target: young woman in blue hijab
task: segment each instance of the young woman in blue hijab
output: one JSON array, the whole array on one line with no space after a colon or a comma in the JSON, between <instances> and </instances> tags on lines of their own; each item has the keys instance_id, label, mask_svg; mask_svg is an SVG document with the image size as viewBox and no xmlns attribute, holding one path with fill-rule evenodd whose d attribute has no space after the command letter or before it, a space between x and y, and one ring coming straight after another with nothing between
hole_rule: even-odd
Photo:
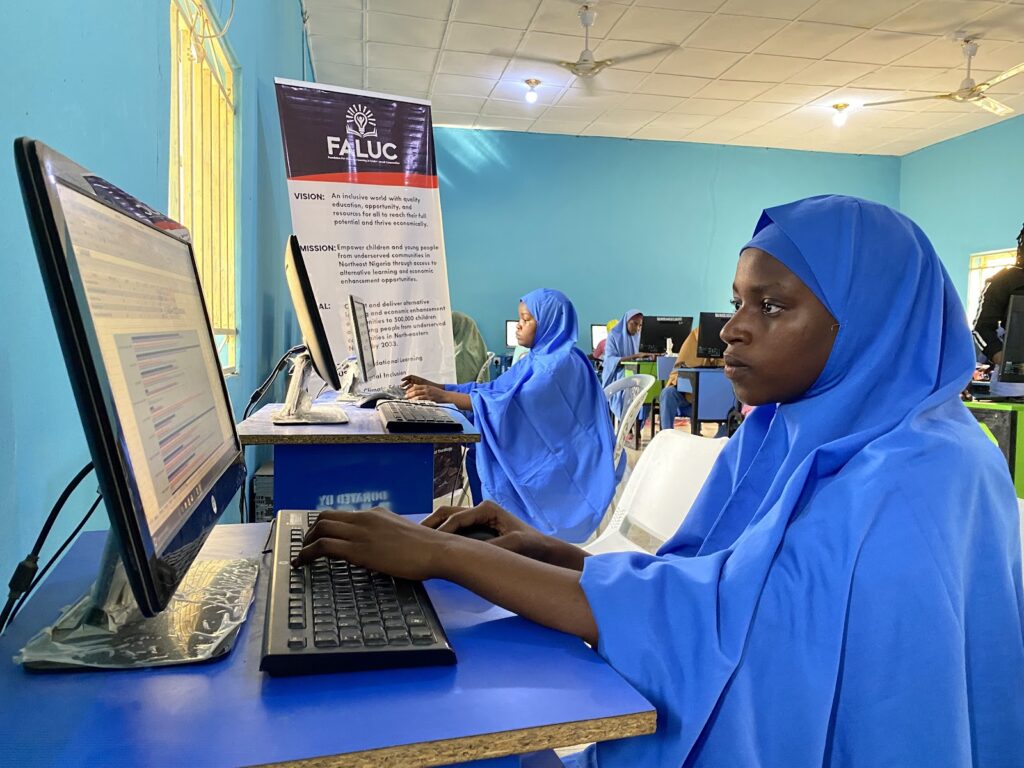
<instances>
[{"instance_id":1,"label":"young woman in blue hijab","mask_svg":"<svg viewBox=\"0 0 1024 768\"><path fill-rule=\"evenodd\" d=\"M404 380L409 398L451 403L471 413L482 438L474 458L483 498L490 499L544 533L571 541L583 541L596 529L613 496L616 482L613 455L614 444L605 398L589 360L576 346L578 323L575 308L560 291L541 289L525 295L520 303L516 340L530 352L493 383L440 386L411 375Z\"/></svg>"},{"instance_id":2,"label":"young woman in blue hijab","mask_svg":"<svg viewBox=\"0 0 1024 768\"><path fill-rule=\"evenodd\" d=\"M617 379L623 378L625 372L620 363L639 359L646 356L639 354L639 344L644 315L637 309L629 309L609 332L605 343L601 382L602 386L606 387ZM616 393L611 400L611 410L619 419L626 405L622 393ZM643 418L638 414L638 419Z\"/></svg>"},{"instance_id":3,"label":"young woman in blue hijab","mask_svg":"<svg viewBox=\"0 0 1024 768\"><path fill-rule=\"evenodd\" d=\"M854 198L828 195L767 209L740 257L733 288L736 313L724 329L726 373L743 403L757 406L725 447L677 533L654 555L627 553L594 555L538 534L489 504L462 511L440 510L418 526L388 512L326 513L311 532L299 561L330 554L409 578L446 577L541 623L583 637L658 709L656 734L606 743L568 760L574 766L829 768L868 766L974 766L985 768L1020 766L1024 739L1024 599L1017 503L1005 462L958 398L973 372L974 354L962 304L926 236L910 219L885 206ZM505 535L486 543L442 533L484 521Z\"/></svg>"}]
</instances>

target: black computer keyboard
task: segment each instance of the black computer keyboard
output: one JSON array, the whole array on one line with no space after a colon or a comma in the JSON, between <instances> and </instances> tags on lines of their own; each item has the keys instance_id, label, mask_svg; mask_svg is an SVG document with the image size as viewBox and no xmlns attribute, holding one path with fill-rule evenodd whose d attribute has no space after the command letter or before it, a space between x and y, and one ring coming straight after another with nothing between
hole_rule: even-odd
<instances>
[{"instance_id":1,"label":"black computer keyboard","mask_svg":"<svg viewBox=\"0 0 1024 768\"><path fill-rule=\"evenodd\" d=\"M415 666L455 664L456 658L422 583L393 578L340 560L321 559L299 569L292 569L290 559L301 548L304 535L316 520L317 512L281 511L277 517L260 669L274 676Z\"/></svg>"},{"instance_id":2,"label":"black computer keyboard","mask_svg":"<svg viewBox=\"0 0 1024 768\"><path fill-rule=\"evenodd\" d=\"M448 412L448 408L435 405L425 405L407 401L383 401L376 407L386 430L393 433L403 433L460 432L464 430L462 424Z\"/></svg>"}]
</instances>

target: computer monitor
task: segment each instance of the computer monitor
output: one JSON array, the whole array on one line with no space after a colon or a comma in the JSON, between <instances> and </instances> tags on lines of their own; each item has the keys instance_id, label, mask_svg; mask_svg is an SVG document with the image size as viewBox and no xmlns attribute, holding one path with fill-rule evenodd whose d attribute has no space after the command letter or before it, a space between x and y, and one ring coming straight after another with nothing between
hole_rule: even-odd
<instances>
[{"instance_id":1,"label":"computer monitor","mask_svg":"<svg viewBox=\"0 0 1024 768\"><path fill-rule=\"evenodd\" d=\"M596 351L598 345L607 338L608 332L607 328L605 324L590 324L591 333L592 351Z\"/></svg>"},{"instance_id":2,"label":"computer monitor","mask_svg":"<svg viewBox=\"0 0 1024 768\"><path fill-rule=\"evenodd\" d=\"M692 328L693 318L681 316L663 316L645 315L639 343L639 352L650 354L677 354ZM668 347L668 339L672 340L670 351Z\"/></svg>"},{"instance_id":3,"label":"computer monitor","mask_svg":"<svg viewBox=\"0 0 1024 768\"><path fill-rule=\"evenodd\" d=\"M338 423L346 423L348 419L343 409L335 404L314 403L310 385L313 371L336 392L342 388L340 376L328 342L326 331L315 299L301 246L295 235L290 235L286 241L284 259L285 275L292 303L303 337L305 349L293 356L290 383L284 404L273 416L273 423L280 425Z\"/></svg>"},{"instance_id":4,"label":"computer monitor","mask_svg":"<svg viewBox=\"0 0 1024 768\"><path fill-rule=\"evenodd\" d=\"M167 606L205 539L244 482L243 458L187 230L41 143L23 137L15 142L16 165L45 288L111 527L101 572L91 596L70 609L62 621L79 621L88 634L102 635L123 609L152 618ZM74 629L58 620L57 628Z\"/></svg>"},{"instance_id":5,"label":"computer monitor","mask_svg":"<svg viewBox=\"0 0 1024 768\"><path fill-rule=\"evenodd\" d=\"M376 375L376 363L373 350L373 341L370 333L365 301L353 295L348 296L348 309L352 330L352 339L358 363L361 379L364 384L370 384Z\"/></svg>"},{"instance_id":6,"label":"computer monitor","mask_svg":"<svg viewBox=\"0 0 1024 768\"><path fill-rule=\"evenodd\" d=\"M518 320L507 320L505 326L505 338L507 347L512 348L518 346L518 342L516 332L518 324Z\"/></svg>"},{"instance_id":7,"label":"computer monitor","mask_svg":"<svg viewBox=\"0 0 1024 768\"><path fill-rule=\"evenodd\" d=\"M1015 383L1024 382L1024 295L1011 295L1004 324L1003 349L1003 360L1000 366L998 374L1000 381Z\"/></svg>"},{"instance_id":8,"label":"computer monitor","mask_svg":"<svg viewBox=\"0 0 1024 768\"><path fill-rule=\"evenodd\" d=\"M697 358L722 358L726 345L720 335L723 326L732 318L732 313L723 313L701 312L699 316L699 323L697 345Z\"/></svg>"}]
</instances>

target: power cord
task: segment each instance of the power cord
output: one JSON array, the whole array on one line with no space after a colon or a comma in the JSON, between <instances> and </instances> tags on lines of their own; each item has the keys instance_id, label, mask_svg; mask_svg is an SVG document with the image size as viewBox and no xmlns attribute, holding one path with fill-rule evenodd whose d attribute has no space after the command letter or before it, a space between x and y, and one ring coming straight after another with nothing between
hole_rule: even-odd
<instances>
[{"instance_id":1,"label":"power cord","mask_svg":"<svg viewBox=\"0 0 1024 768\"><path fill-rule=\"evenodd\" d=\"M39 573L38 569L38 559L42 548L60 512L70 496L82 481L93 470L93 463L89 462L81 469L62 491L46 519L34 545L28 556L18 564L9 583L9 593L6 604L0 614L0 634L4 631L32 591L51 566L78 533L92 514L102 497L98 495L97 499L73 532Z\"/></svg>"},{"instance_id":2,"label":"power cord","mask_svg":"<svg viewBox=\"0 0 1024 768\"><path fill-rule=\"evenodd\" d=\"M287 364L289 359L292 355L300 353L307 348L303 345L295 345L284 353L268 376L264 381L253 393L243 413L243 420L249 417L253 408L266 393L274 383L277 377Z\"/></svg>"}]
</instances>

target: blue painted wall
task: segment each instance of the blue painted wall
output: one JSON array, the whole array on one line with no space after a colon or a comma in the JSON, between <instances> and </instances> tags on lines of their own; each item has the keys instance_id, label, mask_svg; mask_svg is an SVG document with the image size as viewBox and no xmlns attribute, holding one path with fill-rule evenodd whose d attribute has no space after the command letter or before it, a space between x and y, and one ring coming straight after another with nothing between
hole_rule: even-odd
<instances>
[{"instance_id":1,"label":"blue painted wall","mask_svg":"<svg viewBox=\"0 0 1024 768\"><path fill-rule=\"evenodd\" d=\"M1024 216L1024 115L918 151L901 158L900 207L923 228L932 241L966 303L967 273L970 253L1014 247Z\"/></svg>"},{"instance_id":2,"label":"blue painted wall","mask_svg":"<svg viewBox=\"0 0 1024 768\"><path fill-rule=\"evenodd\" d=\"M0 366L0 510L5 532L0 538L0 577L4 585L16 562L27 553L46 514L62 488L89 457L43 288L22 205L13 163L12 141L21 134L38 138L159 209L166 210L169 125L169 0L125 3L117 0L41 0L29 3L6 3L0 33L0 61L4 73L0 130L0 282L3 286L0 318L5 334ZM275 75L297 78L309 75L298 0L245 0L239 4L227 38L239 64L239 219L240 373L228 382L236 409L240 409L270 363L295 337L287 312L279 309L283 293L282 260L284 237L290 226L272 80ZM91 478L73 498L44 553L53 551L81 515L96 486ZM213 10L226 12L230 0L212 0ZM107 523L101 507L95 524Z\"/></svg>"},{"instance_id":3,"label":"blue painted wall","mask_svg":"<svg viewBox=\"0 0 1024 768\"><path fill-rule=\"evenodd\" d=\"M617 317L634 305L652 314L696 316L701 311L727 311L736 258L764 207L815 194L834 192L858 195L896 206L899 200L900 159L709 145L450 129L436 130L448 270L453 307L475 317L492 351L504 351L504 321L515 318L518 298L535 287L559 287L571 297L579 313L582 346L589 347L589 325Z\"/></svg>"}]
</instances>

